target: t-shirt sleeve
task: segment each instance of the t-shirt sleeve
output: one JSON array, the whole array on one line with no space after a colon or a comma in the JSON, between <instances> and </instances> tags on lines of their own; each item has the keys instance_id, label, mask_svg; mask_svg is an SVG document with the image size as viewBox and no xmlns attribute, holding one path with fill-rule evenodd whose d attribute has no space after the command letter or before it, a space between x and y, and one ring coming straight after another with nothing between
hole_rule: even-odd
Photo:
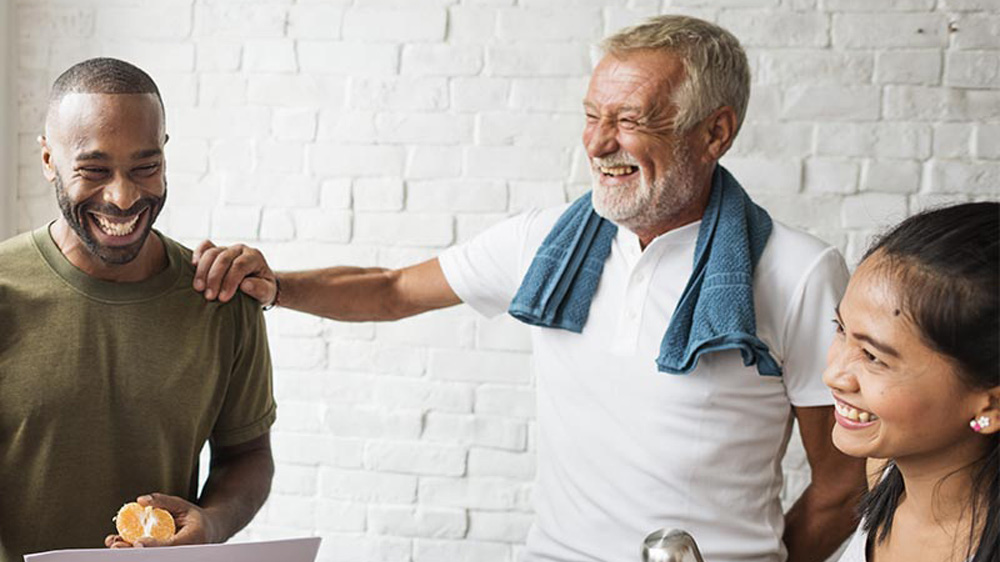
<instances>
[{"instance_id":1,"label":"t-shirt sleeve","mask_svg":"<svg viewBox=\"0 0 1000 562\"><path fill-rule=\"evenodd\" d=\"M845 291L850 275L843 258L837 249L830 247L819 255L800 283L789 306L784 329L784 350L783 379L790 402L795 406L803 407L832 405L832 398L829 388L822 382L822 374L825 367L827 351L835 332L831 319Z\"/></svg>"},{"instance_id":2,"label":"t-shirt sleeve","mask_svg":"<svg viewBox=\"0 0 1000 562\"><path fill-rule=\"evenodd\" d=\"M505 312L520 285L523 274L521 263L528 229L537 212L529 211L496 224L465 243L449 248L439 256L439 262L448 283L461 300L483 315L490 317Z\"/></svg>"},{"instance_id":3,"label":"t-shirt sleeve","mask_svg":"<svg viewBox=\"0 0 1000 562\"><path fill-rule=\"evenodd\" d=\"M265 324L262 311L251 299L240 297L233 305L237 308L235 326L237 343L235 356L223 404L212 432L211 442L213 446L231 446L249 441L267 433L276 419L276 404L273 396L272 369Z\"/></svg>"}]
</instances>

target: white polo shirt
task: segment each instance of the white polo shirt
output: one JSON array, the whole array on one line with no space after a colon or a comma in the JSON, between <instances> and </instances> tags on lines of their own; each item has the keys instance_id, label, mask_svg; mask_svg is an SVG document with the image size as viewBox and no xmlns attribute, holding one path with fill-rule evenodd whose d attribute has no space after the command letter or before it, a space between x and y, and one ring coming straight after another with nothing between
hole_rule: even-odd
<instances>
[{"instance_id":1,"label":"white polo shirt","mask_svg":"<svg viewBox=\"0 0 1000 562\"><path fill-rule=\"evenodd\" d=\"M699 222L660 235L642 252L637 236L622 227L618 230L582 333L532 327L538 409L538 473L533 498L537 516L527 539L525 561L593 561L624 562L638 560L643 537L661 527L679 527L693 534L707 561L782 561L787 556L781 538L785 524L778 496L782 485L781 461L791 432L792 406L831 405L831 394L821 381L826 351L835 331L831 320L850 276L840 252L816 238L776 223L755 272L755 304L758 337L766 343L784 371L783 377L760 376L754 367L744 367L738 350L702 356L695 371L685 376L657 372L655 358L672 314L690 276ZM460 298L485 316L505 313L539 245L564 210L565 206L528 212L498 224L467 243L448 249L439 259L448 283Z\"/></svg>"}]
</instances>

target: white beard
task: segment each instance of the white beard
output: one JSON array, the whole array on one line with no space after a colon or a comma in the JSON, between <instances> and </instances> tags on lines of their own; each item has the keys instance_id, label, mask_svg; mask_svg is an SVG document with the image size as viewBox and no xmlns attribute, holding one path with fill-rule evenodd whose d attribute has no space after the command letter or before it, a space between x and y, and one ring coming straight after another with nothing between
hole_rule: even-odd
<instances>
[{"instance_id":1,"label":"white beard","mask_svg":"<svg viewBox=\"0 0 1000 562\"><path fill-rule=\"evenodd\" d=\"M600 181L602 176L598 166L621 165L639 166L627 153L619 152L608 157L591 160L592 186L592 203L597 214L619 225L635 232L650 230L686 212L697 199L699 194L694 181L694 169L688 162L687 150L679 143L673 151L673 165L655 183L650 183L640 167L639 178L626 185L618 187L605 187Z\"/></svg>"}]
</instances>

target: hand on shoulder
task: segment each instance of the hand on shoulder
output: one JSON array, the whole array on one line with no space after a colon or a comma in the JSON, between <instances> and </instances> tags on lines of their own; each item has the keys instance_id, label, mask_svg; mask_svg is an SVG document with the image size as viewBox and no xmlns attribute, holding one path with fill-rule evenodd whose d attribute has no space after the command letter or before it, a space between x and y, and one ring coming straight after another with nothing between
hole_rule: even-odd
<instances>
[{"instance_id":1,"label":"hand on shoulder","mask_svg":"<svg viewBox=\"0 0 1000 562\"><path fill-rule=\"evenodd\" d=\"M262 305L269 306L275 304L278 294L277 276L270 268L261 252L257 249L240 244L218 247L208 240L204 240L193 252L192 263L196 268L193 284L195 290L202 293L207 300L218 300L222 302L229 302L239 290L259 301Z\"/></svg>"}]
</instances>

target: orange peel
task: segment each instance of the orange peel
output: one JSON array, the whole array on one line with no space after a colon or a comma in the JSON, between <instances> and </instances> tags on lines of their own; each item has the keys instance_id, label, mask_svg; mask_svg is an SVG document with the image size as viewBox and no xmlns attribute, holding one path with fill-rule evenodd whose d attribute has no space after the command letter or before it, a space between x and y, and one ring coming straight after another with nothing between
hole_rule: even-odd
<instances>
[{"instance_id":1,"label":"orange peel","mask_svg":"<svg viewBox=\"0 0 1000 562\"><path fill-rule=\"evenodd\" d=\"M142 538L151 538L159 542L167 541L173 536L176 530L175 523L170 513L163 509L150 506L143 506L135 502L130 502L122 506L115 517L116 527L119 535L126 541L131 544Z\"/></svg>"}]
</instances>

